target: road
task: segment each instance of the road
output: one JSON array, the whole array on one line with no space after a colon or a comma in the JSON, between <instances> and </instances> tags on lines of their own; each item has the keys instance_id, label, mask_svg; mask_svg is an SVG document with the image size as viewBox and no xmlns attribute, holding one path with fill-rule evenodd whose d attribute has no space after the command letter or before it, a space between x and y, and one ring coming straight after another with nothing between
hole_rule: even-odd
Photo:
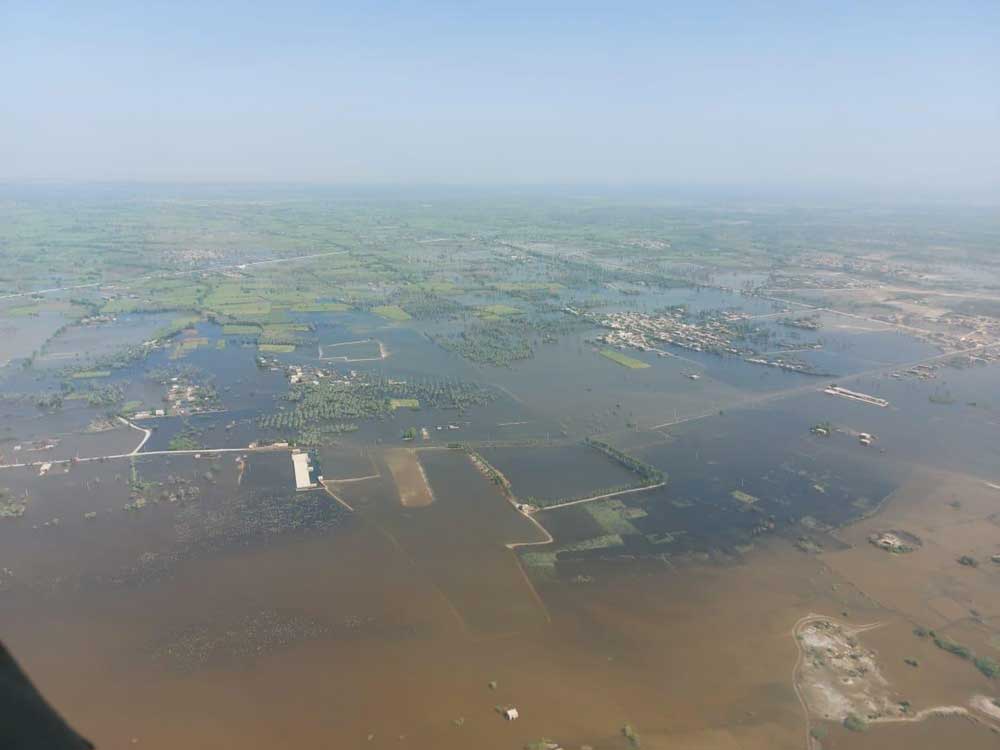
<instances>
[{"instance_id":1,"label":"road","mask_svg":"<svg viewBox=\"0 0 1000 750\"><path fill-rule=\"evenodd\" d=\"M666 486L666 482L662 482L655 484L642 486L585 498L547 506L539 508L537 512L548 511L611 498L634 493L648 491Z\"/></svg>"},{"instance_id":2,"label":"road","mask_svg":"<svg viewBox=\"0 0 1000 750\"><path fill-rule=\"evenodd\" d=\"M824 382L835 381L838 385L851 382L866 377L870 377L896 371L906 370L922 364L928 364L954 356L958 356L996 347L1000 344L995 343L974 346L966 349L943 353L912 362L881 366L873 369L834 378L823 378ZM739 408L780 399L800 393L817 390L817 386L812 384L804 385L760 395L755 395L726 404L723 408ZM718 414L719 410L715 408L704 412L679 418L645 429L656 430L687 422L700 420Z\"/></svg>"},{"instance_id":3,"label":"road","mask_svg":"<svg viewBox=\"0 0 1000 750\"><path fill-rule=\"evenodd\" d=\"M242 453L290 451L290 447L261 446L253 448L246 447L240 448L211 448L172 450L146 451L140 452L136 449L127 453L88 457L77 457L66 459L41 460L37 461L0 465L0 469L10 469L34 466L40 466L44 464L56 465L95 462L119 459L131 459L149 456L172 455L185 455L231 453Z\"/></svg>"}]
</instances>

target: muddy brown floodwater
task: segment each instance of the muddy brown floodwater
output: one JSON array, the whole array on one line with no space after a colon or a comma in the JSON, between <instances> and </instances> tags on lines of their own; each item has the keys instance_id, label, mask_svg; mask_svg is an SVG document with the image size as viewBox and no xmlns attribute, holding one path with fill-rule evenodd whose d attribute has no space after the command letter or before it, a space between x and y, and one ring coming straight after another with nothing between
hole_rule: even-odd
<instances>
[{"instance_id":1,"label":"muddy brown floodwater","mask_svg":"<svg viewBox=\"0 0 1000 750\"><path fill-rule=\"evenodd\" d=\"M508 542L542 540L541 531L520 514L460 451L421 450L417 454L435 501L422 507L404 507L385 460L356 461L359 481L338 483L338 491L355 510L336 525L272 533L263 528L173 558L168 571L146 579L67 585L57 582L4 592L2 636L52 703L101 748L329 747L334 748L519 748L546 736L569 748L627 749L622 726L633 726L645 748L802 749L806 721L791 681L798 651L791 627L810 611L860 624L889 618L885 627L864 634L865 646L876 651L892 689L912 694L915 707L956 700L952 687L988 693L989 687L970 665L911 635L906 616L890 612L862 591L869 581L849 563L867 555L869 568L882 560L861 526L849 532L861 542L846 552L807 556L780 538L762 542L738 564L619 559L571 561L559 577L528 578ZM919 724L882 725L855 734L832 722L823 723L824 748L995 747L996 736L961 717L935 717ZM290 483L287 455L251 456L239 493L264 477ZM81 566L108 544L97 517L76 557ZM335 500L321 491L288 494L285 505L307 507ZM221 483L204 489L205 523L214 520L211 487L218 487L219 518L228 519ZM153 509L166 519L172 506L162 504L127 517L137 524ZM925 681L902 662L905 655L919 657ZM496 708L516 706L521 719L505 722ZM915 527L906 516L870 522ZM107 526L114 536L129 532L125 521ZM220 467L220 483L236 471L227 464ZM143 544L156 544L157 536L147 529ZM933 689L939 675L950 688ZM913 528L927 541L928 529Z\"/></svg>"},{"instance_id":2,"label":"muddy brown floodwater","mask_svg":"<svg viewBox=\"0 0 1000 750\"><path fill-rule=\"evenodd\" d=\"M399 539L377 519L361 518L331 535L317 535L180 562L172 578L125 591L116 588L20 602L4 614L5 638L51 701L102 748L318 747L515 748L545 735L570 746L625 747L619 729L630 721L648 747L800 747L801 716L788 678L796 651L787 629L803 599L821 597L825 582L821 569L782 549L762 551L752 564L730 569L707 567L678 572L660 568L592 570L587 583L541 589L551 623L541 616L510 552L501 548L495 558L460 556L461 544L445 544L416 532ZM494 710L501 705L518 706L522 719L505 723ZM446 506L440 501L419 513Z\"/></svg>"}]
</instances>

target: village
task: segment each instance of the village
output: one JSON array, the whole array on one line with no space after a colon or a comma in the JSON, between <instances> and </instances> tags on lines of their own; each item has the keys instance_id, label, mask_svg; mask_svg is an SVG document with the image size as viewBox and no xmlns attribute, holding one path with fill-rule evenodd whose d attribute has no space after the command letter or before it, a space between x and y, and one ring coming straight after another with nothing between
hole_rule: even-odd
<instances>
[{"instance_id":1,"label":"village","mask_svg":"<svg viewBox=\"0 0 1000 750\"><path fill-rule=\"evenodd\" d=\"M687 322L684 309L673 308L657 316L628 311L612 313L596 319L597 323L611 331L599 337L599 341L615 348L629 348L655 352L660 356L668 356L668 352L658 347L659 343L672 345L696 352L704 352L725 356L737 356L749 363L805 374L816 374L810 364L792 357L760 354L739 342L747 337L744 328L750 319L749 313L730 310L713 312L694 322ZM804 348L820 349L819 343Z\"/></svg>"}]
</instances>

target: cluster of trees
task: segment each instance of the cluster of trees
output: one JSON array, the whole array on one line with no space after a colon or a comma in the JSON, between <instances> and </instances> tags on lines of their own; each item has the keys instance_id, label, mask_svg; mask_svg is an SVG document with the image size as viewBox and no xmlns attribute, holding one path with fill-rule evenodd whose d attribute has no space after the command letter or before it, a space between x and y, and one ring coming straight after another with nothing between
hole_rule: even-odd
<instances>
[{"instance_id":1,"label":"cluster of trees","mask_svg":"<svg viewBox=\"0 0 1000 750\"><path fill-rule=\"evenodd\" d=\"M655 467L614 447L608 443L592 438L586 438L586 444L598 450L637 474L642 478L644 484L657 484L665 480L665 474Z\"/></svg>"},{"instance_id":2,"label":"cluster of trees","mask_svg":"<svg viewBox=\"0 0 1000 750\"><path fill-rule=\"evenodd\" d=\"M333 424L307 427L302 429L296 434L294 442L298 445L305 446L317 446L329 443L337 436L344 433L353 432L359 429L358 425L354 423L335 423Z\"/></svg>"},{"instance_id":3,"label":"cluster of trees","mask_svg":"<svg viewBox=\"0 0 1000 750\"><path fill-rule=\"evenodd\" d=\"M326 425L325 429L332 429L329 423L337 423L340 433L356 427L355 421L388 416L392 411L391 399L415 399L425 406L461 410L487 403L495 397L495 393L477 384L456 380L422 380L402 382L383 377L361 375L349 381L327 380L317 384L307 383L294 385L286 397L291 405L274 413L259 417L257 422L260 427L298 433L300 438L322 438L322 433L307 432L311 427Z\"/></svg>"},{"instance_id":4,"label":"cluster of trees","mask_svg":"<svg viewBox=\"0 0 1000 750\"><path fill-rule=\"evenodd\" d=\"M466 359L482 364L489 364L495 366L508 366L515 361L532 358L533 354L532 337L533 333L523 320L499 320L495 321L472 323L458 334L444 335L435 338L436 343L444 348L457 353Z\"/></svg>"},{"instance_id":5,"label":"cluster of trees","mask_svg":"<svg viewBox=\"0 0 1000 750\"><path fill-rule=\"evenodd\" d=\"M971 649L931 630L919 626L913 630L915 635L922 638L929 636L937 647L947 652L966 660L971 660L978 670L991 679L1000 678L1000 665L989 656L977 657Z\"/></svg>"},{"instance_id":6,"label":"cluster of trees","mask_svg":"<svg viewBox=\"0 0 1000 750\"><path fill-rule=\"evenodd\" d=\"M187 364L172 365L150 369L146 371L144 376L146 380L161 384L168 384L175 376L180 380L185 380L192 381L202 376L203 371L193 365Z\"/></svg>"},{"instance_id":7,"label":"cluster of trees","mask_svg":"<svg viewBox=\"0 0 1000 750\"><path fill-rule=\"evenodd\" d=\"M447 318L452 319L457 318L467 313L466 307L454 300L429 293L418 296L410 296L400 300L398 304L412 317L416 319L438 319Z\"/></svg>"},{"instance_id":8,"label":"cluster of trees","mask_svg":"<svg viewBox=\"0 0 1000 750\"><path fill-rule=\"evenodd\" d=\"M538 343L553 343L561 336L570 332L580 323L576 319L565 316L555 318L537 317L532 318L520 317L495 320L484 320L472 322L459 333L437 336L434 340L444 348L457 353L463 357L474 362L499 366L508 366L516 361L531 358Z\"/></svg>"},{"instance_id":9,"label":"cluster of trees","mask_svg":"<svg viewBox=\"0 0 1000 750\"><path fill-rule=\"evenodd\" d=\"M86 392L85 399L88 405L95 407L111 408L123 402L125 397L126 386L122 383L113 383L92 387Z\"/></svg>"},{"instance_id":10,"label":"cluster of trees","mask_svg":"<svg viewBox=\"0 0 1000 750\"><path fill-rule=\"evenodd\" d=\"M201 448L200 433L185 430L184 432L179 433L171 438L168 445L168 450L197 450Z\"/></svg>"},{"instance_id":11,"label":"cluster of trees","mask_svg":"<svg viewBox=\"0 0 1000 750\"><path fill-rule=\"evenodd\" d=\"M509 482L505 476L491 464L479 453L469 446L461 444L450 444L449 447L465 450L470 456L479 469L495 484L499 486L506 496L512 496L512 490Z\"/></svg>"}]
</instances>

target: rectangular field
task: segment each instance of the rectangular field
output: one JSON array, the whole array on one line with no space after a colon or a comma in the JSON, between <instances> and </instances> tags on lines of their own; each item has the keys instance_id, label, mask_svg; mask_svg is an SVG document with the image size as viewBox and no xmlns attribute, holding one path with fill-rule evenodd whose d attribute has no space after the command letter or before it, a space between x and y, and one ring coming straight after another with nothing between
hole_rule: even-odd
<instances>
[{"instance_id":1,"label":"rectangular field","mask_svg":"<svg viewBox=\"0 0 1000 750\"><path fill-rule=\"evenodd\" d=\"M647 363L615 350L604 348L598 352L606 358L630 369L643 369L651 366Z\"/></svg>"},{"instance_id":2,"label":"rectangular field","mask_svg":"<svg viewBox=\"0 0 1000 750\"><path fill-rule=\"evenodd\" d=\"M407 321L412 318L407 312L397 305L383 305L372 308L372 312L388 320L398 322Z\"/></svg>"}]
</instances>

